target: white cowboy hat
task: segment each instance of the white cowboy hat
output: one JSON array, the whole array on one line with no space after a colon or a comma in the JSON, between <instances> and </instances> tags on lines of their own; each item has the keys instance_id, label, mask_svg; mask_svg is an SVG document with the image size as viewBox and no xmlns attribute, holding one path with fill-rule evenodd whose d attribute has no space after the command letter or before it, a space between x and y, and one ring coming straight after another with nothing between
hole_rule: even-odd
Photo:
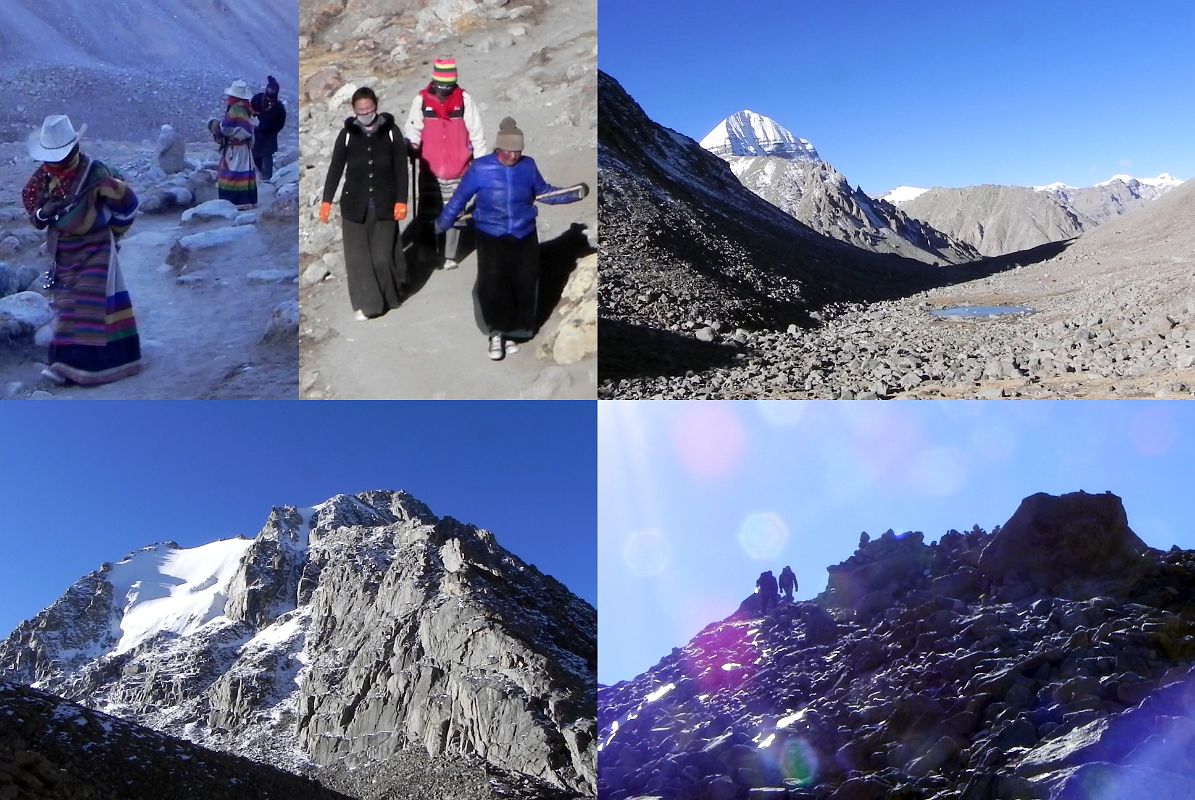
<instances>
[{"instance_id":1,"label":"white cowboy hat","mask_svg":"<svg viewBox=\"0 0 1195 800\"><path fill-rule=\"evenodd\" d=\"M243 80L238 79L233 81L231 85L226 90L224 95L248 100L252 98L252 93L247 83Z\"/></svg>"},{"instance_id":2,"label":"white cowboy hat","mask_svg":"<svg viewBox=\"0 0 1195 800\"><path fill-rule=\"evenodd\" d=\"M27 144L30 155L34 160L46 163L53 163L62 161L79 141L88 127L85 123L76 131L67 115L52 115L45 118L39 131L35 131L29 136Z\"/></svg>"}]
</instances>

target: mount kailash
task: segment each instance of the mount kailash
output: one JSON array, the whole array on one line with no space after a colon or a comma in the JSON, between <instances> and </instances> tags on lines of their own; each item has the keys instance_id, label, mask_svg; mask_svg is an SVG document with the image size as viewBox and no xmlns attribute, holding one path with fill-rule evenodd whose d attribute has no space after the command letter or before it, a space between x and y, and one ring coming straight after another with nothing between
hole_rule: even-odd
<instances>
[{"instance_id":1,"label":"mount kailash","mask_svg":"<svg viewBox=\"0 0 1195 800\"><path fill-rule=\"evenodd\" d=\"M770 118L745 109L721 121L700 141L701 146L724 159L744 186L820 233L867 250L895 254L931 263L958 263L979 259L979 252L970 245L944 233L883 200L869 197L860 187L853 188L841 173L821 158L812 143L798 137Z\"/></svg>"}]
</instances>

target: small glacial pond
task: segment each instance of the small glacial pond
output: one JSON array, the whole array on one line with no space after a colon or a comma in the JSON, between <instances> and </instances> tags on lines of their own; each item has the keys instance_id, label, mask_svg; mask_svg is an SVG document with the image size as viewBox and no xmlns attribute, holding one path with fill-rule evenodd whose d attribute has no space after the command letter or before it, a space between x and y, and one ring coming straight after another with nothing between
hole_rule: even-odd
<instances>
[{"instance_id":1,"label":"small glacial pond","mask_svg":"<svg viewBox=\"0 0 1195 800\"><path fill-rule=\"evenodd\" d=\"M950 319L977 319L1033 313L1031 308L1020 306L959 306L935 310L930 313L935 317Z\"/></svg>"}]
</instances>

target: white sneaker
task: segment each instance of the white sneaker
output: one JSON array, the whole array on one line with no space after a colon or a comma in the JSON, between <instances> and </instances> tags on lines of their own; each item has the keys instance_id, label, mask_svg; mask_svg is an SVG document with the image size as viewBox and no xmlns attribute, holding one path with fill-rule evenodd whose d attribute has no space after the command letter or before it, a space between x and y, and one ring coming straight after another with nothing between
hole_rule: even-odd
<instances>
[{"instance_id":1,"label":"white sneaker","mask_svg":"<svg viewBox=\"0 0 1195 800\"><path fill-rule=\"evenodd\" d=\"M489 342L489 347L488 351L490 359L495 361L502 360L505 356L503 338L500 334L495 334L490 337Z\"/></svg>"},{"instance_id":2,"label":"white sneaker","mask_svg":"<svg viewBox=\"0 0 1195 800\"><path fill-rule=\"evenodd\" d=\"M51 367L46 367L40 371L41 376L58 386L64 386L68 384L68 379L56 370Z\"/></svg>"},{"instance_id":3,"label":"white sneaker","mask_svg":"<svg viewBox=\"0 0 1195 800\"><path fill-rule=\"evenodd\" d=\"M504 347L506 355L511 355L517 353L519 350L519 345L512 340L506 339L504 342Z\"/></svg>"},{"instance_id":4,"label":"white sneaker","mask_svg":"<svg viewBox=\"0 0 1195 800\"><path fill-rule=\"evenodd\" d=\"M457 268L459 264L456 260L452 259L445 259L442 268L444 270L453 270Z\"/></svg>"},{"instance_id":5,"label":"white sneaker","mask_svg":"<svg viewBox=\"0 0 1195 800\"><path fill-rule=\"evenodd\" d=\"M366 315L360 310L356 310L354 319L357 321L367 321L368 319Z\"/></svg>"}]
</instances>

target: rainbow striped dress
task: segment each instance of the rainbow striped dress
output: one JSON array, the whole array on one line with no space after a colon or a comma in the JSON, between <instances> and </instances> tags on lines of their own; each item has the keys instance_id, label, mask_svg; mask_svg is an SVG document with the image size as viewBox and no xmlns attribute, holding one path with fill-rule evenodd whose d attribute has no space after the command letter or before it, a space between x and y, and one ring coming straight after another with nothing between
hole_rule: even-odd
<instances>
[{"instance_id":1,"label":"rainbow striped dress","mask_svg":"<svg viewBox=\"0 0 1195 800\"><path fill-rule=\"evenodd\" d=\"M220 124L220 131L225 140L221 153L217 185L219 198L227 200L238 206L251 206L257 204L257 191L252 150L254 131L250 101L230 97L225 115Z\"/></svg>"},{"instance_id":2,"label":"rainbow striped dress","mask_svg":"<svg viewBox=\"0 0 1195 800\"><path fill-rule=\"evenodd\" d=\"M107 383L139 372L141 364L140 342L131 300L122 280L115 243L131 226L139 202L131 188L107 166L78 152L70 164L55 170L42 164L27 182L21 197L35 227L48 230L49 248L55 260L51 296L57 319L49 351L49 365L61 375L83 385ZM46 199L73 200L72 204L48 223L35 214Z\"/></svg>"}]
</instances>

